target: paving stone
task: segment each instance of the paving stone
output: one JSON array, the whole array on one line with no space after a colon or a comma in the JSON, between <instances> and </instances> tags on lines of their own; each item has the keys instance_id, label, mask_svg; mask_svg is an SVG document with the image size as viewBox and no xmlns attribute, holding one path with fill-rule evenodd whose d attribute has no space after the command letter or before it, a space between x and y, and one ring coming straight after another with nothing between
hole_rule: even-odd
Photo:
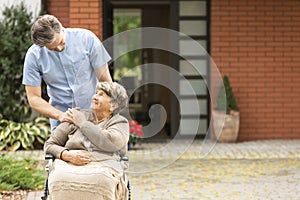
<instances>
[{"instance_id":1,"label":"paving stone","mask_svg":"<svg viewBox=\"0 0 300 200\"><path fill-rule=\"evenodd\" d=\"M296 200L300 199L300 140L274 140L256 141L236 143L216 143L213 141L207 141L195 140L191 145L191 141L186 141L182 140L171 143L143 143L137 146L132 150L128 152L130 167L127 173L132 185L132 200L170 199L227 200ZM33 156L40 156L37 153Z\"/></svg>"}]
</instances>

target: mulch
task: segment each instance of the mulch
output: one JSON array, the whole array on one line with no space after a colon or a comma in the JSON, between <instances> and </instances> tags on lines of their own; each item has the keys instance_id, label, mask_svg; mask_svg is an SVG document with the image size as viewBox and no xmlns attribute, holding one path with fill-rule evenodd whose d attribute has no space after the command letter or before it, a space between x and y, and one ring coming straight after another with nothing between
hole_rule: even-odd
<instances>
[{"instance_id":1,"label":"mulch","mask_svg":"<svg viewBox=\"0 0 300 200\"><path fill-rule=\"evenodd\" d=\"M1 191L0 194L0 200L26 200L27 198L27 196L30 191L28 190L16 190L14 191Z\"/></svg>"}]
</instances>

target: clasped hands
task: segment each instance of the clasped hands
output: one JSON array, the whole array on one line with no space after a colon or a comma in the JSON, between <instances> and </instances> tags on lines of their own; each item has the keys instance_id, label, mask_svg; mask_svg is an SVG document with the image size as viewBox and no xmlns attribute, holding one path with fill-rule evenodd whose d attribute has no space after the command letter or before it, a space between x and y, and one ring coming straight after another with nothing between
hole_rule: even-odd
<instances>
[{"instance_id":1,"label":"clasped hands","mask_svg":"<svg viewBox=\"0 0 300 200\"><path fill-rule=\"evenodd\" d=\"M90 156L89 155L86 151L82 150L64 150L61 154L61 159L67 162L69 162L75 165L76 165L80 166L85 165L91 162Z\"/></svg>"},{"instance_id":2,"label":"clasped hands","mask_svg":"<svg viewBox=\"0 0 300 200\"><path fill-rule=\"evenodd\" d=\"M80 108L74 108L70 109L70 108L65 112L64 112L60 115L58 120L62 122L66 122L73 123L78 126L81 127L82 124L85 120L86 122L86 118L85 116L81 111L80 113Z\"/></svg>"},{"instance_id":3,"label":"clasped hands","mask_svg":"<svg viewBox=\"0 0 300 200\"><path fill-rule=\"evenodd\" d=\"M69 119L68 122L72 123L78 126L79 127L81 127L84 122L87 121L86 117L82 112L81 113L79 108L72 108L74 109L69 109L65 112Z\"/></svg>"}]
</instances>

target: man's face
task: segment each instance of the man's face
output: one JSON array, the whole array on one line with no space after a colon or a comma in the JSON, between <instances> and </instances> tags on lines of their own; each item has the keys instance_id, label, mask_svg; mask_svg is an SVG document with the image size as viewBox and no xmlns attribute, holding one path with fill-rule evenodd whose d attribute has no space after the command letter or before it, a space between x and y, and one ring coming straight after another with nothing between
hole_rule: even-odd
<instances>
[{"instance_id":1,"label":"man's face","mask_svg":"<svg viewBox=\"0 0 300 200\"><path fill-rule=\"evenodd\" d=\"M61 52L64 50L65 46L65 36L64 31L59 32L61 33L55 33L54 41L51 43L47 45L46 44L46 48L48 48L50 50Z\"/></svg>"}]
</instances>

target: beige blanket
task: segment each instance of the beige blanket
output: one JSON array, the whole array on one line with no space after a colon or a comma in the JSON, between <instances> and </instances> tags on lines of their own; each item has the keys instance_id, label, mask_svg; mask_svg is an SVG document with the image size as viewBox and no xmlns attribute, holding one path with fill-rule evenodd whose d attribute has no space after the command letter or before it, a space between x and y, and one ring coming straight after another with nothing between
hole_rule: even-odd
<instances>
[{"instance_id":1,"label":"beige blanket","mask_svg":"<svg viewBox=\"0 0 300 200\"><path fill-rule=\"evenodd\" d=\"M111 164L116 165L120 164L116 161L112 161L92 162L84 166L76 166L58 159L56 159L53 164L52 170L49 176L48 182L50 195L48 196L48 200L128 200L128 191L125 183L122 177L123 173L122 170L116 170L116 167L111 167Z\"/></svg>"}]
</instances>

